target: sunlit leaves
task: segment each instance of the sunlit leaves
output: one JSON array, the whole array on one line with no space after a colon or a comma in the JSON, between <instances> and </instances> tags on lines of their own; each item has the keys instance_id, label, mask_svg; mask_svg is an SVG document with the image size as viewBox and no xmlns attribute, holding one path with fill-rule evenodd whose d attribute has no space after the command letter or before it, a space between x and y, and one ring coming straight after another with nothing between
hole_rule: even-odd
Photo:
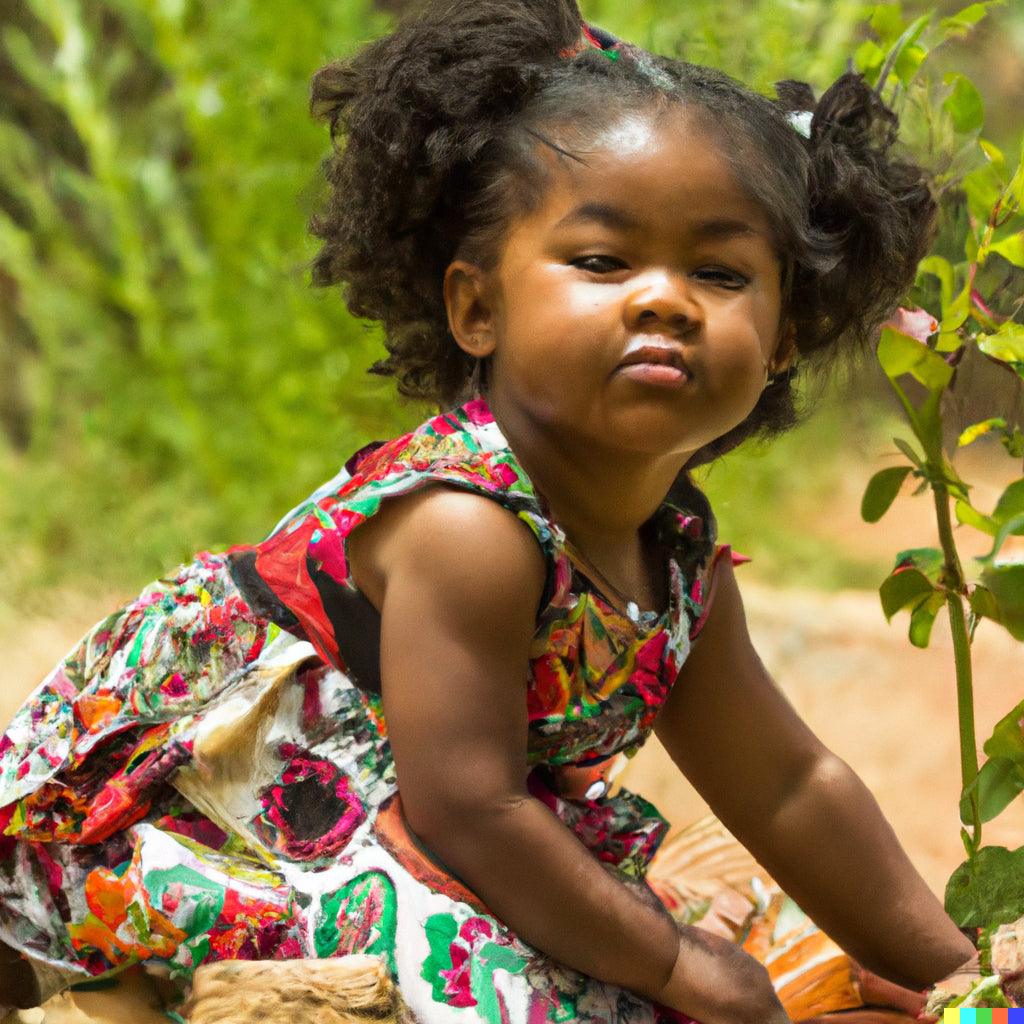
<instances>
[{"instance_id":1,"label":"sunlit leaves","mask_svg":"<svg viewBox=\"0 0 1024 1024\"><path fill-rule=\"evenodd\" d=\"M1003 324L995 334L981 334L978 338L978 348L988 356L1005 364L1011 368L1024 379L1024 326L1011 321Z\"/></svg>"},{"instance_id":2,"label":"sunlit leaves","mask_svg":"<svg viewBox=\"0 0 1024 1024\"><path fill-rule=\"evenodd\" d=\"M910 374L921 383L930 388L942 388L948 384L953 371L942 357L917 340L888 327L883 332L878 349L878 358L887 376L894 380L905 374Z\"/></svg>"},{"instance_id":3,"label":"sunlit leaves","mask_svg":"<svg viewBox=\"0 0 1024 1024\"><path fill-rule=\"evenodd\" d=\"M952 85L952 91L943 104L943 109L951 116L955 130L961 133L969 133L980 129L984 120L984 106L982 98L974 84L964 74L950 73L945 76L945 82Z\"/></svg>"},{"instance_id":4,"label":"sunlit leaves","mask_svg":"<svg viewBox=\"0 0 1024 1024\"><path fill-rule=\"evenodd\" d=\"M1015 266L1024 268L1024 232L1017 231L1000 240L989 245L988 252L997 254Z\"/></svg>"},{"instance_id":5,"label":"sunlit leaves","mask_svg":"<svg viewBox=\"0 0 1024 1024\"><path fill-rule=\"evenodd\" d=\"M905 85L913 78L928 52L916 44L933 18L932 12L928 12L911 22L889 49L884 63L879 71L875 85L879 89L884 88L891 72L895 71L899 81Z\"/></svg>"},{"instance_id":6,"label":"sunlit leaves","mask_svg":"<svg viewBox=\"0 0 1024 1024\"><path fill-rule=\"evenodd\" d=\"M983 20L993 7L1000 6L1005 0L987 0L987 2L972 3L953 15L941 19L940 25L948 38L961 37Z\"/></svg>"},{"instance_id":7,"label":"sunlit leaves","mask_svg":"<svg viewBox=\"0 0 1024 1024\"><path fill-rule=\"evenodd\" d=\"M903 32L906 24L902 16L900 5L896 3L881 3L873 6L869 19L869 24L872 30L883 44L890 46L895 43Z\"/></svg>"}]
</instances>

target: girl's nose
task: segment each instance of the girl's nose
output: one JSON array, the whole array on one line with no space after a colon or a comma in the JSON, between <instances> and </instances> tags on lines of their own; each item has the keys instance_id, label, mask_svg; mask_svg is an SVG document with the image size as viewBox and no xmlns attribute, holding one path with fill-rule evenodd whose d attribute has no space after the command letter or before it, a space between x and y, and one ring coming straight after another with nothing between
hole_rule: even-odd
<instances>
[{"instance_id":1,"label":"girl's nose","mask_svg":"<svg viewBox=\"0 0 1024 1024\"><path fill-rule=\"evenodd\" d=\"M631 326L648 328L662 325L674 330L686 329L702 319L702 309L692 294L686 279L680 276L665 273L647 279L642 287L638 288L630 295L626 312Z\"/></svg>"}]
</instances>

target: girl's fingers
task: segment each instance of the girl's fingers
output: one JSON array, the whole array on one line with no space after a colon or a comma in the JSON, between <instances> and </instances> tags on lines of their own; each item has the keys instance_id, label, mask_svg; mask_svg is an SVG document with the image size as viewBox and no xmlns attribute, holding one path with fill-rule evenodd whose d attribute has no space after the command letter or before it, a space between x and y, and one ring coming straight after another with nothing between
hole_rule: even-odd
<instances>
[{"instance_id":1,"label":"girl's fingers","mask_svg":"<svg viewBox=\"0 0 1024 1024\"><path fill-rule=\"evenodd\" d=\"M890 1007L910 1016L911 1019L916 1019L923 1010L927 1000L927 994L906 988L881 977L853 961L854 975L862 998L868 1006Z\"/></svg>"}]
</instances>

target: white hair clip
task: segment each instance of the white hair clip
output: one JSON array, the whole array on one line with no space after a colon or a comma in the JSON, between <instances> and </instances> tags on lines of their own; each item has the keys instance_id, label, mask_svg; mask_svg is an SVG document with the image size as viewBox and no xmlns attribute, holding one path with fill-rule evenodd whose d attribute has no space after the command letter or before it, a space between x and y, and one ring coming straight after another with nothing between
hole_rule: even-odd
<instances>
[{"instance_id":1,"label":"white hair clip","mask_svg":"<svg viewBox=\"0 0 1024 1024\"><path fill-rule=\"evenodd\" d=\"M790 111L787 116L789 121L795 130L806 139L809 139L811 135L811 125L813 117L813 112L805 110Z\"/></svg>"}]
</instances>

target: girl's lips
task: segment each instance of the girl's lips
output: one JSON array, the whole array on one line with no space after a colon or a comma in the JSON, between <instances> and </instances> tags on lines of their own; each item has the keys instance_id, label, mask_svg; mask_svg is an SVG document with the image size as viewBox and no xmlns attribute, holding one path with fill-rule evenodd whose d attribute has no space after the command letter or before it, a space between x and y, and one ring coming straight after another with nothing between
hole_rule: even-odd
<instances>
[{"instance_id":1,"label":"girl's lips","mask_svg":"<svg viewBox=\"0 0 1024 1024\"><path fill-rule=\"evenodd\" d=\"M690 379L689 373L675 366L663 363L639 362L625 365L620 367L616 373L626 376L641 383L657 386L674 388L684 386Z\"/></svg>"}]
</instances>

